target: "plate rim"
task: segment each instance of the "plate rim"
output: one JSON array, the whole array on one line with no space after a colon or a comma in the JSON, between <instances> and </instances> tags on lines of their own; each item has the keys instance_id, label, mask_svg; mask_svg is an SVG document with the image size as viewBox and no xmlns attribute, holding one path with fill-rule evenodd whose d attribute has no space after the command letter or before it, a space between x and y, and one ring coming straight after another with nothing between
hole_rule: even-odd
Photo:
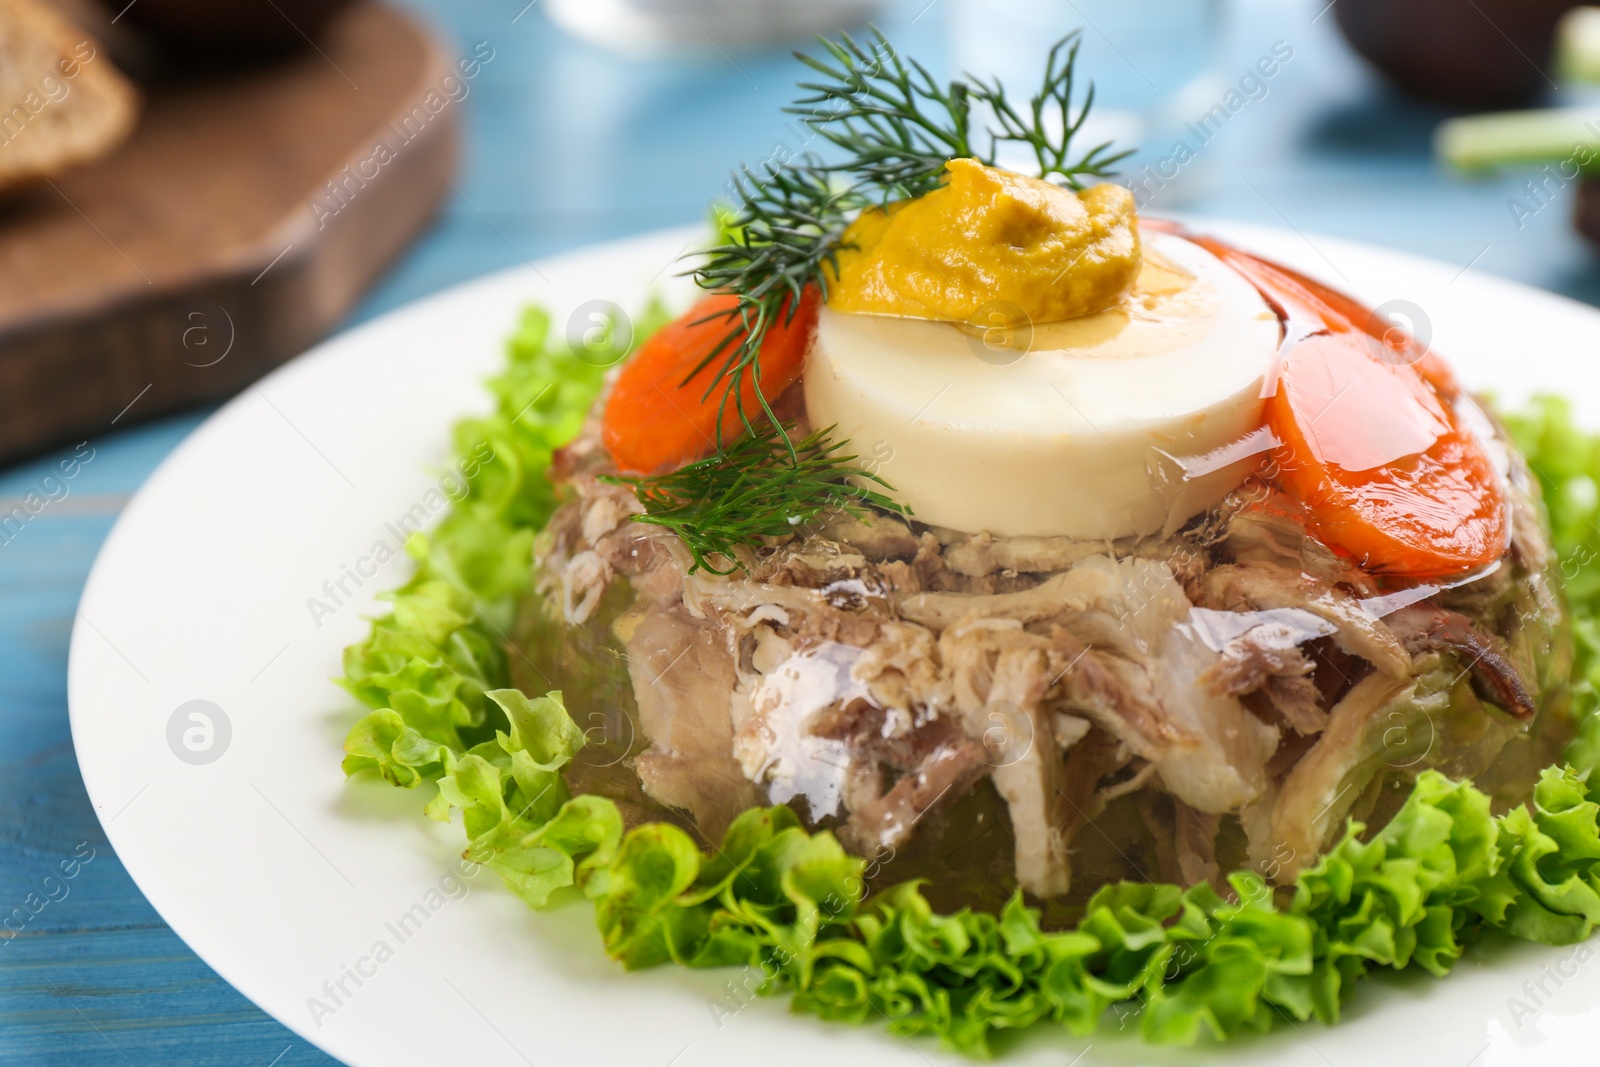
<instances>
[{"instance_id":1,"label":"plate rim","mask_svg":"<svg viewBox=\"0 0 1600 1067\"><path fill-rule=\"evenodd\" d=\"M411 318L439 314L452 303L502 287L519 289L518 305L534 301L550 277L577 260L618 256L653 242L686 244L706 229L693 225L667 228L591 244L472 278L404 303L331 336L242 390L197 425L156 465L120 513L97 552L75 609L67 665L69 725L80 777L107 840L147 902L198 957L238 991L296 1035L336 1058L350 1053L330 1047L330 1034L310 1030L302 1018L273 1011L247 989L256 981L238 974L238 960L219 960L195 947L184 933L183 903L152 892L123 855L129 832L114 829L97 773L87 765L87 753L100 744L86 726L91 713L84 706L87 674L106 653L88 636L96 630L91 622L114 579L114 568L123 566L128 531L145 520L153 497L205 442L208 433L235 417L248 401L252 389L315 373L319 360L362 345L367 339ZM1363 255L1375 254L1391 262L1437 275L1458 270L1455 265L1427 257L1336 237L1207 216L1177 216L1198 231L1218 232L1249 247L1252 239L1299 240L1314 249L1346 250ZM1479 278L1526 301L1565 307L1591 317L1600 327L1600 309L1525 283L1480 272ZM440 413L439 434L447 437L450 424L468 412L450 411ZM515 321L499 324L500 335L510 333ZM1472 270L1470 265L1455 276L1459 278Z\"/></svg>"}]
</instances>

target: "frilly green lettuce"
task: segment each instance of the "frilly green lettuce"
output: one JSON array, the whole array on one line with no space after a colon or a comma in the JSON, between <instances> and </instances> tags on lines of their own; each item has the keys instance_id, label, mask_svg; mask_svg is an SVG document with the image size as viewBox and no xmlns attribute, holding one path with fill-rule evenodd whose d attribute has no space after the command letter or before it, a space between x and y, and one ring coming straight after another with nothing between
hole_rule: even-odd
<instances>
[{"instance_id":1,"label":"frilly green lettuce","mask_svg":"<svg viewBox=\"0 0 1600 1067\"><path fill-rule=\"evenodd\" d=\"M432 818L448 819L459 810L468 836L467 857L495 869L513 890L534 906L543 906L554 891L573 885L582 872L609 859L622 833L616 807L598 797L570 797L560 771L582 744L582 734L566 715L558 693L532 700L511 688L505 649L515 604L530 580L532 538L557 505L547 473L557 448L574 438L600 389L605 369L627 353L600 345L575 352L551 337L549 317L529 308L507 346L507 368L487 384L495 402L492 412L457 424L450 511L430 534L412 534L404 547L417 566L408 583L387 595L392 611L373 621L368 639L345 650L343 686L370 710L348 733L343 766L348 775L370 770L402 788L435 781L438 790L425 809ZM665 311L652 305L631 333L639 339L666 320Z\"/></svg>"},{"instance_id":2,"label":"frilly green lettuce","mask_svg":"<svg viewBox=\"0 0 1600 1067\"><path fill-rule=\"evenodd\" d=\"M1298 878L1285 905L1256 874L1235 872L1227 898L1205 883L1184 891L1172 885L1121 883L1100 889L1072 930L1047 931L1018 894L998 916L968 910L940 916L910 882L863 901L863 861L847 855L829 833L806 834L787 808L757 809L740 816L715 854L702 854L683 830L655 823L635 828L585 881L608 952L630 968L672 962L695 967L741 965L760 969L767 991L789 990L795 1009L847 1022L885 1021L901 1034L931 1033L963 1054L988 1056L993 1033L1049 1020L1081 1036L1094 1032L1117 1004L1137 1007L1142 1036L1157 1043L1184 1044L1268 1030L1277 1016L1334 1023L1357 980L1376 969L1420 968L1437 976L1447 973L1470 942L1492 929L1556 945L1586 938L1600 919L1600 805L1571 768L1550 768L1539 782L1533 806L1494 818L1484 793L1432 771L1421 774L1408 801L1386 826L1369 837L1352 821L1338 845Z\"/></svg>"},{"instance_id":3,"label":"frilly green lettuce","mask_svg":"<svg viewBox=\"0 0 1600 1067\"><path fill-rule=\"evenodd\" d=\"M1593 714L1600 697L1600 565L1600 500L1600 435L1585 431L1574 423L1569 400L1547 395L1536 397L1524 410L1500 416L1540 485L1551 528L1553 545L1560 559L1560 575L1570 611L1575 649L1571 691L1580 731L1565 753L1567 762L1584 774L1600 766L1600 717Z\"/></svg>"},{"instance_id":4,"label":"frilly green lettuce","mask_svg":"<svg viewBox=\"0 0 1600 1067\"><path fill-rule=\"evenodd\" d=\"M348 774L370 771L401 787L436 783L426 814L447 821L459 812L469 858L495 869L510 888L535 908L574 885L591 900L607 953L631 969L664 964L751 968L764 992L790 994L794 1009L838 1022L886 1024L905 1035L927 1034L971 1057L989 1056L997 1033L1050 1022L1078 1036L1133 1019L1149 1041L1179 1045L1268 1030L1277 1016L1334 1023L1359 978L1380 969L1447 973L1471 943L1491 931L1556 945L1586 938L1600 919L1600 805L1586 773L1600 761L1600 730L1592 713L1600 687L1600 569L1587 566L1600 555L1600 439L1574 429L1564 404L1547 399L1508 422L1543 484L1578 634L1576 709L1584 724L1563 768L1545 770L1531 805L1494 817L1482 792L1429 770L1388 825L1369 836L1358 823L1289 889L1274 890L1252 872L1233 873L1226 897L1208 885L1114 884L1097 891L1074 929L1047 931L1019 893L998 913L936 913L913 882L866 897L864 861L846 853L829 832L808 833L787 807L748 810L709 855L675 825L645 824L625 833L617 807L604 797L571 795L560 773L584 742L555 692L534 699L509 687L504 634L529 578L531 540L557 503L545 475L554 450L577 433L600 385L602 363L550 343L546 316L530 310L510 345L508 370L491 383L496 410L456 427L457 450L478 459L465 492L435 531L407 543L417 569L363 643L346 650L344 686L371 710L349 731L344 768Z\"/></svg>"}]
</instances>

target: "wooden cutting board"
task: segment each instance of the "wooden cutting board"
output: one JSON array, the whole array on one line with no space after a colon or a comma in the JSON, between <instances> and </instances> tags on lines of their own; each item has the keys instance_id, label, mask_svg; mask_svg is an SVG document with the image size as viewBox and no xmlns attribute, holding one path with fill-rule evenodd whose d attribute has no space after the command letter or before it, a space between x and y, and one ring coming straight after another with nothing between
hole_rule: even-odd
<instances>
[{"instance_id":1,"label":"wooden cutting board","mask_svg":"<svg viewBox=\"0 0 1600 1067\"><path fill-rule=\"evenodd\" d=\"M150 90L138 130L114 155L0 204L0 461L231 393L311 345L336 324L379 273L427 223L447 190L457 157L461 100L471 90L467 70L410 17L375 3L345 10L305 52L258 67L209 75Z\"/></svg>"}]
</instances>

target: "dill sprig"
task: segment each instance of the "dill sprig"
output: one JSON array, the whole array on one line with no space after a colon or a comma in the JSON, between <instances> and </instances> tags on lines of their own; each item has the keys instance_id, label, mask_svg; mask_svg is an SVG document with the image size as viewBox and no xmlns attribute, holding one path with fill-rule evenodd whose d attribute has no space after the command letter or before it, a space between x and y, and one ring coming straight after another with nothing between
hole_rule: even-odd
<instances>
[{"instance_id":1,"label":"dill sprig","mask_svg":"<svg viewBox=\"0 0 1600 1067\"><path fill-rule=\"evenodd\" d=\"M1074 105L1076 63L1081 42L1081 30L1056 43L1050 51L1041 89L1030 98L1026 114L1020 114L1007 99L1004 87L997 79L986 85L979 81L973 95L988 105L1000 127L993 133L990 166L1003 141L1027 145L1034 153L1040 177L1059 182L1075 190L1085 188L1084 177L1103 179L1115 176L1114 166L1133 154L1133 150L1114 151L1110 141L1093 146L1075 159L1071 157L1073 142L1085 124L1094 102L1094 85L1088 84L1080 104ZM1060 133L1051 132L1052 125L1059 123Z\"/></svg>"},{"instance_id":2,"label":"dill sprig","mask_svg":"<svg viewBox=\"0 0 1600 1067\"><path fill-rule=\"evenodd\" d=\"M722 224L729 240L702 252L707 261L693 273L701 288L736 293L740 299L736 311L729 314L730 331L686 377L687 383L718 359L723 361L707 387L706 400L720 388L718 448L726 444L720 437L730 403L748 432L756 432L758 414L767 425L782 427L762 391L759 349L771 324L794 315L806 285L817 285L826 293L825 264L835 266L841 236L859 205L850 194L835 193L828 170L810 156L762 175L745 166L732 176L738 207ZM748 373L761 411L745 411L741 383ZM782 441L794 456L786 432Z\"/></svg>"},{"instance_id":3,"label":"dill sprig","mask_svg":"<svg viewBox=\"0 0 1600 1067\"><path fill-rule=\"evenodd\" d=\"M755 415L776 426L778 421L763 397L760 412L744 411L742 386L748 374L760 397L759 349L770 324L794 311L804 287L816 284L826 295L829 266L835 266L843 235L854 215L865 207L914 198L938 187L947 161L970 156L993 167L1003 144L1015 142L1033 149L1041 176L1078 189L1086 177L1107 178L1126 155L1103 143L1074 158L1072 141L1083 128L1093 101L1092 83L1077 104L1075 75L1082 31L1071 32L1050 50L1042 85L1023 109L1013 104L998 79L988 82L970 75L941 85L920 62L902 57L878 29L865 41L820 39L827 60L796 52L797 58L822 78L798 86L807 94L786 110L842 151L842 158L830 163L811 153L758 172L745 165L732 178L737 203L727 227L733 238L702 253L706 260L692 273L700 287L737 294L741 302L721 343L686 379L717 363L705 395L708 399L721 389L720 413L733 404L747 430L755 431ZM982 116L975 103L996 123L976 134Z\"/></svg>"},{"instance_id":4,"label":"dill sprig","mask_svg":"<svg viewBox=\"0 0 1600 1067\"><path fill-rule=\"evenodd\" d=\"M826 169L849 176L856 188L869 187L886 199L908 199L930 191L940 183L945 163L952 158L975 158L990 166L996 166L1002 144L1024 144L1034 152L1039 176L1081 190L1084 177L1107 178L1130 151L1113 152L1109 141L1072 158L1073 142L1088 118L1095 97L1092 82L1078 103L1075 78L1082 31L1071 33L1051 47L1040 89L1019 112L998 79L988 82L971 75L942 86L923 65L896 53L880 32L874 30L870 50L846 35L838 41L821 41L833 63L797 53L798 59L827 80L799 84L809 94L787 109L847 155ZM980 120L985 111L997 125L983 128L988 141L980 146L974 111Z\"/></svg>"},{"instance_id":5,"label":"dill sprig","mask_svg":"<svg viewBox=\"0 0 1600 1067\"><path fill-rule=\"evenodd\" d=\"M864 518L869 507L905 514L906 510L862 481L893 489L876 474L853 466L858 456L841 454L847 442L828 440L832 427L815 431L793 443L782 426L774 422L728 446L721 453L662 475L638 478L607 476L601 480L632 487L647 511L635 521L662 526L678 534L694 558L690 573L703 569L723 576L742 568L736 550L768 538L790 534L827 511L839 510Z\"/></svg>"},{"instance_id":6,"label":"dill sprig","mask_svg":"<svg viewBox=\"0 0 1600 1067\"><path fill-rule=\"evenodd\" d=\"M804 289L815 285L825 298L846 230L859 211L914 198L936 189L949 159L971 157L994 167L1004 144L1020 144L1032 149L1040 176L1078 190L1086 178L1105 178L1125 155L1103 143L1075 156L1073 146L1094 101L1090 84L1079 101L1075 76L1082 31L1071 33L1052 48L1040 88L1024 106L1014 104L999 81L967 76L941 84L920 62L901 57L882 33L874 28L866 41L821 39L825 58L795 54L819 79L801 83L802 96L788 110L840 152L830 162L811 152L758 170L743 166L732 176L736 203L721 228L730 236L707 251L693 275L699 286L739 297L720 343L685 377L685 384L712 366L704 401L720 393L717 453L672 473L617 481L634 486L650 522L676 530L694 556L695 567L728 574L739 566L734 549L780 534L832 507L858 510L865 505L901 510L884 496L848 480L852 475L890 489L876 475L856 470L823 430L795 443L762 392L759 353L769 327L795 313ZM721 436L731 406L747 433L731 443ZM726 559L729 571L716 571L709 558ZM757 396L758 410L746 410L745 396Z\"/></svg>"},{"instance_id":7,"label":"dill sprig","mask_svg":"<svg viewBox=\"0 0 1600 1067\"><path fill-rule=\"evenodd\" d=\"M980 155L972 140L972 96L982 83L957 79L943 87L917 60L901 58L880 31L873 30L870 49L844 34L839 41L820 41L833 63L796 52L799 60L826 80L800 83L799 88L810 92L784 111L799 116L812 130L845 151L845 158L826 169L848 176L854 186L871 189L886 199L908 199L936 188L947 160Z\"/></svg>"}]
</instances>

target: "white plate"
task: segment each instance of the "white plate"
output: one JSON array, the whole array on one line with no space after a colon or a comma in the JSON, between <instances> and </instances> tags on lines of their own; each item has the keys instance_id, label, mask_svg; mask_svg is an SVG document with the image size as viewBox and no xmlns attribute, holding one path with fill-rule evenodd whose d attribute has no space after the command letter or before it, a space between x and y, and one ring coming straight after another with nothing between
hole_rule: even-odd
<instances>
[{"instance_id":1,"label":"white plate","mask_svg":"<svg viewBox=\"0 0 1600 1067\"><path fill-rule=\"evenodd\" d=\"M525 301L549 305L559 330L573 307L599 297L636 309L652 287L676 286L669 263L693 235L681 230L595 248L464 285L347 332L270 376L216 413L164 462L121 516L90 576L73 636L69 688L74 741L90 797L121 860L165 920L231 984L306 1038L353 1065L592 1062L664 1067L670 1064L921 1064L944 1057L933 1043L786 1014L783 1000L750 999L743 975L667 968L627 975L604 957L586 904L533 913L488 874L453 883L461 832L421 818L426 793L343 779L340 742L358 710L332 683L342 647L363 637L378 592L404 580L403 556L372 572L365 560L379 541L395 549L397 520L427 501L447 456L447 429L458 416L487 406L479 382L501 364L504 339ZM1471 955L1447 981L1408 978L1367 983L1340 1027L1280 1025L1270 1037L1190 1052L1158 1053L1114 1031L1085 1043L1045 1028L1008 1056L1009 1063L1082 1063L1217 1062L1315 1067L1589 1062L1600 1011L1600 970L1588 946L1554 950L1518 944ZM1377 303L1401 300L1426 311L1435 342L1470 384L1512 397L1549 389L1574 395L1589 424L1600 425L1600 365L1593 358L1600 312L1556 297L1439 263L1300 234L1218 225L1212 228ZM225 753L205 766L179 760L167 735L180 704L213 701L232 727ZM402 942L396 922L409 912L420 916ZM314 614L313 596L335 611Z\"/></svg>"}]
</instances>

